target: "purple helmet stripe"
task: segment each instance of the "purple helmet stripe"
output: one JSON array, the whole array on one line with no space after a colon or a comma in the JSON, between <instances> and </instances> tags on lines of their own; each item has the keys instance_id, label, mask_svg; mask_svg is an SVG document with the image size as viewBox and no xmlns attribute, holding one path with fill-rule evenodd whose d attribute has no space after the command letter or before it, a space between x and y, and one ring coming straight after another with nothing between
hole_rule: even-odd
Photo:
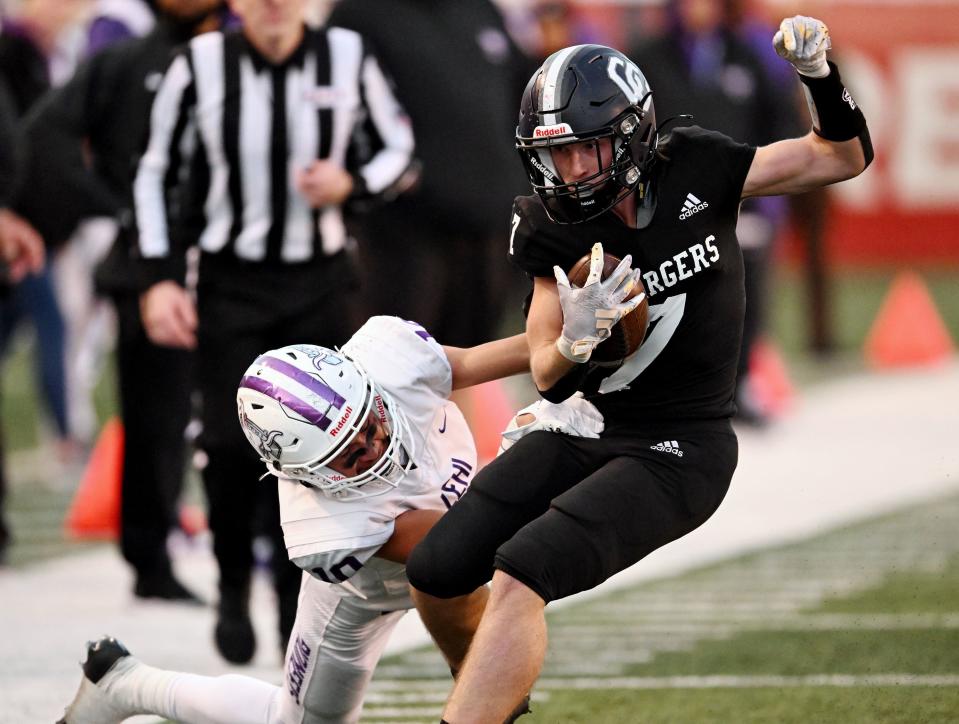
<instances>
[{"instance_id":1,"label":"purple helmet stripe","mask_svg":"<svg viewBox=\"0 0 959 724\"><path fill-rule=\"evenodd\" d=\"M239 386L261 392L292 410L316 426L325 431L330 427L331 420L314 407L287 391L260 377L250 376L244 376Z\"/></svg>"},{"instance_id":2,"label":"purple helmet stripe","mask_svg":"<svg viewBox=\"0 0 959 724\"><path fill-rule=\"evenodd\" d=\"M345 399L321 381L309 374L286 362L271 356L264 355L257 358L256 363L278 371L286 375L321 398L329 402L331 406L340 409L345 405Z\"/></svg>"}]
</instances>

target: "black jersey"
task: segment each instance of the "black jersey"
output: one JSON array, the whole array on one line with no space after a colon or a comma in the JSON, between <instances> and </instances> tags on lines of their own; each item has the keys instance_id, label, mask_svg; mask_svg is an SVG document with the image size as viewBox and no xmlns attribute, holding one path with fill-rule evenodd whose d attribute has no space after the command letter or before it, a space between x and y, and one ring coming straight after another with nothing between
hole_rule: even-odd
<instances>
[{"instance_id":1,"label":"black jersey","mask_svg":"<svg viewBox=\"0 0 959 724\"><path fill-rule=\"evenodd\" d=\"M657 161L652 182L658 198L654 215L646 229L629 229L612 211L584 224L561 225L550 222L538 196L519 197L514 201L509 258L530 276L553 277L553 264L567 270L597 242L603 242L604 250L619 257L632 254L634 268L640 268L649 301L650 326L641 348L614 371L588 363L590 367L581 388L606 418L607 429L666 421L730 418L735 410L733 400L745 305L742 257L735 232L742 188L756 149L718 133L691 126L672 131L664 153L669 159Z\"/></svg>"}]
</instances>

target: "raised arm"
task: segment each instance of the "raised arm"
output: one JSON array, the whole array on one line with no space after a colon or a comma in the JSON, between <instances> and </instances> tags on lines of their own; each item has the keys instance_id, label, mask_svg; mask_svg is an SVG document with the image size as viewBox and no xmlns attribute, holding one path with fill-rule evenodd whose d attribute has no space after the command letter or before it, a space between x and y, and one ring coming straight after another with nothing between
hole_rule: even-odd
<instances>
[{"instance_id":1,"label":"raised arm","mask_svg":"<svg viewBox=\"0 0 959 724\"><path fill-rule=\"evenodd\" d=\"M796 68L803 86L813 123L813 130L802 138L780 141L758 149L744 184L743 197L799 193L851 178L862 172L872 160L873 152L865 118L849 92L844 86L835 65L826 61L826 51L831 47L828 30L824 23L813 18L798 16L783 21L773 40L776 51Z\"/></svg>"}]
</instances>

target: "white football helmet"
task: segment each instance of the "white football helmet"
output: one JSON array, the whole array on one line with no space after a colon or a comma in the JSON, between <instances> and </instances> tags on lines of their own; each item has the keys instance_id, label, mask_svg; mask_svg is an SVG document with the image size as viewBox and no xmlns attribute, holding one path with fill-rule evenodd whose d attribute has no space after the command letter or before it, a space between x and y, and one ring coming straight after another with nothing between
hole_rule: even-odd
<instances>
[{"instance_id":1,"label":"white football helmet","mask_svg":"<svg viewBox=\"0 0 959 724\"><path fill-rule=\"evenodd\" d=\"M243 431L272 474L314 486L329 496L341 499L354 499L380 494L394 488L413 466L413 440L407 419L388 394L381 392L363 368L341 352L314 345L293 345L263 353L246 371L237 391L238 414ZM368 469L350 478L326 467L348 446L372 412L378 416L390 437L383 455Z\"/></svg>"}]
</instances>

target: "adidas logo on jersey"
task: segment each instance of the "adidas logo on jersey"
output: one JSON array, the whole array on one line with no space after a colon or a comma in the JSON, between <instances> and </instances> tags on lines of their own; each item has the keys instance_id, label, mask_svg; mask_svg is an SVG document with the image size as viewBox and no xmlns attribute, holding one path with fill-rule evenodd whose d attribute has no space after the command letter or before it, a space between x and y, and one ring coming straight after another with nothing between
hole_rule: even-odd
<instances>
[{"instance_id":1,"label":"adidas logo on jersey","mask_svg":"<svg viewBox=\"0 0 959 724\"><path fill-rule=\"evenodd\" d=\"M679 216L679 220L684 220L701 211L708 208L708 202L702 201L691 193L688 193L681 212Z\"/></svg>"},{"instance_id":2,"label":"adidas logo on jersey","mask_svg":"<svg viewBox=\"0 0 959 724\"><path fill-rule=\"evenodd\" d=\"M680 449L677 441L673 440L674 441L664 441L650 447L651 450L663 452L668 452L678 456L679 457L683 457L684 453Z\"/></svg>"}]
</instances>

